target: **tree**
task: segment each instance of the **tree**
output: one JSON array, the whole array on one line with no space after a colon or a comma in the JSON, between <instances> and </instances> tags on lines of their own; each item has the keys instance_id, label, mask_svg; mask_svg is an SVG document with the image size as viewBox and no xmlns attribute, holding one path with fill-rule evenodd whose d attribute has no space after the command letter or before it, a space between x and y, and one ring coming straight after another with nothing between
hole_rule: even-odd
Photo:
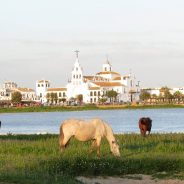
<instances>
[{"instance_id":1,"label":"tree","mask_svg":"<svg viewBox=\"0 0 184 184\"><path fill-rule=\"evenodd\" d=\"M114 102L114 98L115 100L118 94L116 91L112 90L109 91L107 91L106 95L109 99L110 97L110 102Z\"/></svg>"},{"instance_id":2,"label":"tree","mask_svg":"<svg viewBox=\"0 0 184 184\"><path fill-rule=\"evenodd\" d=\"M162 95L165 99L169 99L172 98L172 94L170 93L170 89L166 86L165 86L161 88L160 91Z\"/></svg>"},{"instance_id":3,"label":"tree","mask_svg":"<svg viewBox=\"0 0 184 184\"><path fill-rule=\"evenodd\" d=\"M53 100L56 104L58 100L58 96L57 93L53 93Z\"/></svg>"},{"instance_id":4,"label":"tree","mask_svg":"<svg viewBox=\"0 0 184 184\"><path fill-rule=\"evenodd\" d=\"M61 100L63 103L66 102L66 98L62 98Z\"/></svg>"},{"instance_id":5,"label":"tree","mask_svg":"<svg viewBox=\"0 0 184 184\"><path fill-rule=\"evenodd\" d=\"M77 100L81 106L83 100L83 96L84 95L81 94L77 95Z\"/></svg>"},{"instance_id":6,"label":"tree","mask_svg":"<svg viewBox=\"0 0 184 184\"><path fill-rule=\"evenodd\" d=\"M145 90L142 90L139 97L141 101L144 101L150 99L151 97L150 93Z\"/></svg>"},{"instance_id":7,"label":"tree","mask_svg":"<svg viewBox=\"0 0 184 184\"><path fill-rule=\"evenodd\" d=\"M52 91L52 93L50 93L50 98L52 104L54 101L55 95Z\"/></svg>"},{"instance_id":8,"label":"tree","mask_svg":"<svg viewBox=\"0 0 184 184\"><path fill-rule=\"evenodd\" d=\"M176 99L180 99L184 96L183 95L180 91L176 91L173 95L174 98Z\"/></svg>"},{"instance_id":9,"label":"tree","mask_svg":"<svg viewBox=\"0 0 184 184\"><path fill-rule=\"evenodd\" d=\"M180 103L180 100L183 99L183 95L180 91L176 91L173 95L174 99L177 99L178 103Z\"/></svg>"},{"instance_id":10,"label":"tree","mask_svg":"<svg viewBox=\"0 0 184 184\"><path fill-rule=\"evenodd\" d=\"M51 95L52 94L48 93L46 94L47 102L49 102L50 101Z\"/></svg>"},{"instance_id":11,"label":"tree","mask_svg":"<svg viewBox=\"0 0 184 184\"><path fill-rule=\"evenodd\" d=\"M103 97L99 99L99 102L103 104L107 101L107 98Z\"/></svg>"},{"instance_id":12,"label":"tree","mask_svg":"<svg viewBox=\"0 0 184 184\"><path fill-rule=\"evenodd\" d=\"M11 102L14 103L20 103L22 100L22 96L20 92L13 92L12 95Z\"/></svg>"},{"instance_id":13,"label":"tree","mask_svg":"<svg viewBox=\"0 0 184 184\"><path fill-rule=\"evenodd\" d=\"M76 105L76 98L72 97L71 97L68 102L69 105Z\"/></svg>"},{"instance_id":14,"label":"tree","mask_svg":"<svg viewBox=\"0 0 184 184\"><path fill-rule=\"evenodd\" d=\"M155 99L159 98L158 97L156 94L152 94L151 97Z\"/></svg>"}]
</instances>

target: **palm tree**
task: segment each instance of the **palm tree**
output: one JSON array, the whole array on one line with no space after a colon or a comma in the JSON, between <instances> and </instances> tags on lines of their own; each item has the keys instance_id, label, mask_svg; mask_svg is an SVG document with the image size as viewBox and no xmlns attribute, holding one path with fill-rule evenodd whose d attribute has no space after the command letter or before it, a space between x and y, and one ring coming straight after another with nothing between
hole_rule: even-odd
<instances>
[{"instance_id":1,"label":"palm tree","mask_svg":"<svg viewBox=\"0 0 184 184\"><path fill-rule=\"evenodd\" d=\"M170 98L171 100L173 96L172 95L170 92L170 87L169 89L166 85L164 88L163 86L160 90L161 94L162 94L163 98L169 100L169 104L170 102Z\"/></svg>"},{"instance_id":2,"label":"palm tree","mask_svg":"<svg viewBox=\"0 0 184 184\"><path fill-rule=\"evenodd\" d=\"M178 103L181 101L179 100L183 98L183 94L179 91L176 91L173 95L174 99L177 99Z\"/></svg>"}]
</instances>

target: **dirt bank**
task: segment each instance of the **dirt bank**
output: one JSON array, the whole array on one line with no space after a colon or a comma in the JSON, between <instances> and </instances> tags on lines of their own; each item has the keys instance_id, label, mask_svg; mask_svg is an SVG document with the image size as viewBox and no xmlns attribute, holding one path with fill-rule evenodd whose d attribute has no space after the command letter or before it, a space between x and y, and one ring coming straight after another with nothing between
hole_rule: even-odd
<instances>
[{"instance_id":1,"label":"dirt bank","mask_svg":"<svg viewBox=\"0 0 184 184\"><path fill-rule=\"evenodd\" d=\"M83 177L77 177L77 181L78 180L86 184L184 184L184 180L172 179L165 180L159 179L155 179L150 176L146 175L129 175L127 176L122 178L118 177L95 177L91 178Z\"/></svg>"}]
</instances>

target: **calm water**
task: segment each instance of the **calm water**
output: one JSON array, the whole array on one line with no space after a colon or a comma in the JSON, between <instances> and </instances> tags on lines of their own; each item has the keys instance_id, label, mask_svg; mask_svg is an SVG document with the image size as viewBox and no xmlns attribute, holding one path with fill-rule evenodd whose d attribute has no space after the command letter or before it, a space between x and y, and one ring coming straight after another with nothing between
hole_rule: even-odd
<instances>
[{"instance_id":1,"label":"calm water","mask_svg":"<svg viewBox=\"0 0 184 184\"><path fill-rule=\"evenodd\" d=\"M31 113L10 113L0 114L0 118L2 125L0 130L0 134L12 133L15 134L21 134L44 133L46 132L51 133L59 133L59 128L62 121L66 119L73 118L88 119L96 117L102 118L110 124L113 129L115 133L138 133L139 131L138 126L138 122L139 118L144 116L149 117L153 120L152 132L157 132L161 133L168 132L166 133L175 132L184 132L184 109L148 109L144 110L108 110L92 111L58 112L53 112Z\"/></svg>"}]
</instances>

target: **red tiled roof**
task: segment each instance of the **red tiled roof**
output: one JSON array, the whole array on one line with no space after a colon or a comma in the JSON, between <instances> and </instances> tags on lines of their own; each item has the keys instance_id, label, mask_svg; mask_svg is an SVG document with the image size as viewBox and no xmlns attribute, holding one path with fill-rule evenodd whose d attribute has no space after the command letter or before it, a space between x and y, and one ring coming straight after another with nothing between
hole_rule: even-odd
<instances>
[{"instance_id":1,"label":"red tiled roof","mask_svg":"<svg viewBox=\"0 0 184 184\"><path fill-rule=\"evenodd\" d=\"M44 83L44 82L48 83L50 81L44 80L39 80L38 83Z\"/></svg>"},{"instance_id":2,"label":"red tiled roof","mask_svg":"<svg viewBox=\"0 0 184 184\"><path fill-rule=\"evenodd\" d=\"M68 89L64 88L48 88L47 92L48 91L66 91Z\"/></svg>"},{"instance_id":3,"label":"red tiled roof","mask_svg":"<svg viewBox=\"0 0 184 184\"><path fill-rule=\"evenodd\" d=\"M90 87L89 90L100 90L100 87Z\"/></svg>"},{"instance_id":4,"label":"red tiled roof","mask_svg":"<svg viewBox=\"0 0 184 184\"><path fill-rule=\"evenodd\" d=\"M101 72L97 73L97 75L104 74L112 74L121 75L119 73L111 71L107 71L105 72Z\"/></svg>"},{"instance_id":5,"label":"red tiled roof","mask_svg":"<svg viewBox=\"0 0 184 184\"><path fill-rule=\"evenodd\" d=\"M112 80L121 80L121 77L116 77Z\"/></svg>"},{"instance_id":6,"label":"red tiled roof","mask_svg":"<svg viewBox=\"0 0 184 184\"><path fill-rule=\"evenodd\" d=\"M29 88L17 88L18 91L23 92L34 92L34 90Z\"/></svg>"},{"instance_id":7,"label":"red tiled roof","mask_svg":"<svg viewBox=\"0 0 184 184\"><path fill-rule=\"evenodd\" d=\"M99 86L104 87L106 86L109 87L122 86L123 86L121 83L117 82L95 82L93 83Z\"/></svg>"}]
</instances>

